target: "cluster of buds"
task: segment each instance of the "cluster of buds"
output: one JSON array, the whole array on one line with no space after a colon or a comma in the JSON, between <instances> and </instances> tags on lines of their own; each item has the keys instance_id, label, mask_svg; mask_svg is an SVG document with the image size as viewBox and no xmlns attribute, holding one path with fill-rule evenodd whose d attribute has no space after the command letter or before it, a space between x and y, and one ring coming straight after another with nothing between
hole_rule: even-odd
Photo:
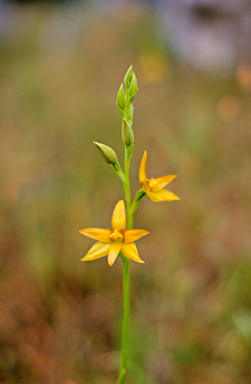
<instances>
[{"instance_id":1,"label":"cluster of buds","mask_svg":"<svg viewBox=\"0 0 251 384\"><path fill-rule=\"evenodd\" d=\"M138 91L137 79L133 71L131 66L128 70L124 78L124 86L122 83L119 89L117 96L117 107L120 114L122 118L122 138L124 143L127 147L134 144L134 136L132 128L133 116L133 108L132 103Z\"/></svg>"},{"instance_id":2,"label":"cluster of buds","mask_svg":"<svg viewBox=\"0 0 251 384\"><path fill-rule=\"evenodd\" d=\"M131 65L124 78L124 85L122 82L117 95L117 102L116 102L118 110L122 118L122 138L124 143L127 148L130 147L132 152L134 141L134 135L132 127L133 119L133 107L132 103L135 98L138 91L137 79L132 67ZM112 165L113 168L120 178L123 179L121 168L118 162L117 156L114 150L110 147L104 144L94 142L101 154L104 159L107 163Z\"/></svg>"},{"instance_id":3,"label":"cluster of buds","mask_svg":"<svg viewBox=\"0 0 251 384\"><path fill-rule=\"evenodd\" d=\"M122 138L124 143L126 147L133 146L134 142L134 134L132 129L133 115L133 108L132 103L138 91L137 79L131 65L124 78L124 86L122 83L119 89L117 96L117 107L120 114L122 118ZM95 146L96 145L105 161L111 165L116 168L118 164L117 156L114 150L108 146L100 143L94 142Z\"/></svg>"}]
</instances>

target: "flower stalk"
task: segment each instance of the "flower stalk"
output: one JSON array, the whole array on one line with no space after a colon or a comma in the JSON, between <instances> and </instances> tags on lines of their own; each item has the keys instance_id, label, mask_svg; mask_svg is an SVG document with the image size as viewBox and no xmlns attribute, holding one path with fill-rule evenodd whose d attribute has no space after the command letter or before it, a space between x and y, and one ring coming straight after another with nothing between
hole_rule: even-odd
<instances>
[{"instance_id":1,"label":"flower stalk","mask_svg":"<svg viewBox=\"0 0 251 384\"><path fill-rule=\"evenodd\" d=\"M118 384L123 384L125 376L127 364L128 348L129 319L130 317L130 297L129 280L129 276L130 264L128 259L123 258L123 303L124 309L122 335L121 361L120 372L119 377ZM130 161L132 154L133 149L131 145L130 147L125 148L124 178L124 188L126 207L127 225L127 229L133 229L133 214L131 210L131 201L130 182L129 177Z\"/></svg>"},{"instance_id":2,"label":"flower stalk","mask_svg":"<svg viewBox=\"0 0 251 384\"><path fill-rule=\"evenodd\" d=\"M120 368L119 377L117 384L123 384L124 382L127 364L128 352L128 337L129 329L130 307L130 300L129 279L130 263L128 259L124 258L123 259L123 306L124 306L122 334L121 360Z\"/></svg>"},{"instance_id":3,"label":"flower stalk","mask_svg":"<svg viewBox=\"0 0 251 384\"><path fill-rule=\"evenodd\" d=\"M117 384L123 384L125 377L127 365L128 349L128 336L129 330L130 308L130 293L129 280L130 264L128 259L124 258L123 259L123 312L122 342L121 353L121 361L119 377ZM123 181L124 189L126 210L127 226L128 230L133 228L133 214L131 208L131 202L130 179L129 175L130 167L130 162L133 150L133 141L127 146L126 140L124 140L123 130L122 132L122 136L125 146L124 174L124 183ZM128 113L130 106L128 91L126 91L125 104L125 114L128 119ZM130 67L127 73L130 71ZM131 130L133 135L132 127ZM125 82L126 85L126 79ZM132 125L132 119L131 122Z\"/></svg>"}]
</instances>

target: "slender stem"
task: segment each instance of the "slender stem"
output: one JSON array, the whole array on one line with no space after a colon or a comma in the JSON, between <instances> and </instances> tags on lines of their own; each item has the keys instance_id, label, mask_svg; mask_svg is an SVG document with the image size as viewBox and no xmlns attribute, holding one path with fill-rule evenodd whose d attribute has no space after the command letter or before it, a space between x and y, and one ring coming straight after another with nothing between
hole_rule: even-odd
<instances>
[{"instance_id":1,"label":"slender stem","mask_svg":"<svg viewBox=\"0 0 251 384\"><path fill-rule=\"evenodd\" d=\"M129 326L130 308L129 285L129 268L130 264L129 259L125 258L123 261L123 290L124 312L123 322L122 337L122 349L121 360L120 373L118 381L118 384L123 384L125 376L127 363L128 349L128 334Z\"/></svg>"},{"instance_id":2,"label":"slender stem","mask_svg":"<svg viewBox=\"0 0 251 384\"><path fill-rule=\"evenodd\" d=\"M132 154L133 146L131 145L125 149L125 156L124 175L124 185L125 201L126 209L127 225L127 229L132 229L133 225L133 216L131 213L131 199L130 186L129 175L130 159Z\"/></svg>"},{"instance_id":3,"label":"slender stem","mask_svg":"<svg viewBox=\"0 0 251 384\"><path fill-rule=\"evenodd\" d=\"M129 272L130 262L128 258L124 256L121 251L121 255L123 262L123 295L124 313L123 320L122 339L121 362L119 378L117 384L124 384L124 382L126 371L128 351L128 332L129 328L130 306L129 278ZM125 145L124 177L123 182L124 186L126 213L127 229L133 229L133 213L131 207L131 201L130 182L129 178L130 162L133 150L133 143L128 146ZM130 106L128 92L126 92L126 101L125 114L127 121L129 116L129 110ZM132 124L132 116L130 120Z\"/></svg>"},{"instance_id":4,"label":"slender stem","mask_svg":"<svg viewBox=\"0 0 251 384\"><path fill-rule=\"evenodd\" d=\"M123 318L122 341L121 362L119 378L117 384L123 384L125 376L127 363L128 349L128 332L129 328L130 306L129 278L129 270L130 264L129 259L122 255L123 265L123 292L124 314ZM132 147L125 147L125 154L124 177L124 187L126 208L127 224L127 229L132 229L133 225L133 215L131 211L131 198L130 189L129 172L130 160L132 153Z\"/></svg>"}]
</instances>

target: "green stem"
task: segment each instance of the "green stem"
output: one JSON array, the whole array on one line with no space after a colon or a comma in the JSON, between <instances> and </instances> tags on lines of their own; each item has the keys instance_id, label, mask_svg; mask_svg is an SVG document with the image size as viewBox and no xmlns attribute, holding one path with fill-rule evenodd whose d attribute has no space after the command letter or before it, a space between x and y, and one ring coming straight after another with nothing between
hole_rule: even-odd
<instances>
[{"instance_id":1,"label":"green stem","mask_svg":"<svg viewBox=\"0 0 251 384\"><path fill-rule=\"evenodd\" d=\"M122 338L122 347L121 360L120 373L119 377L118 384L123 384L125 376L127 363L128 349L128 333L129 327L130 307L129 284L129 269L130 263L128 258L124 258L123 263L123 291L124 313L123 321Z\"/></svg>"},{"instance_id":2,"label":"green stem","mask_svg":"<svg viewBox=\"0 0 251 384\"><path fill-rule=\"evenodd\" d=\"M132 229L133 225L133 216L131 213L131 201L130 184L129 175L130 161L132 154L133 148L133 144L132 144L128 147L126 147L125 151L125 155L124 174L124 187L125 199L126 211L127 225L127 229Z\"/></svg>"},{"instance_id":3,"label":"green stem","mask_svg":"<svg viewBox=\"0 0 251 384\"><path fill-rule=\"evenodd\" d=\"M129 271L130 263L129 259L122 254L123 266L123 294L124 314L123 319L122 340L121 361L119 378L117 384L123 384L126 372L127 361L128 351L128 333L129 327L130 305L129 278ZM131 201L130 186L129 175L130 159L132 154L133 146L125 147L125 154L124 177L124 183L125 201L126 209L127 225L127 229L132 229L133 225L133 215L131 211Z\"/></svg>"}]
</instances>

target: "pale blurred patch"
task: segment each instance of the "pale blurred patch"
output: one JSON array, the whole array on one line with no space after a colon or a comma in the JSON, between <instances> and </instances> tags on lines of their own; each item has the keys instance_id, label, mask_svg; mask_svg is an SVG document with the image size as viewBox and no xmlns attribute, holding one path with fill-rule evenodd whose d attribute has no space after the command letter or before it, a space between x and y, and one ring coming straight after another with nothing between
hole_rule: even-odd
<instances>
[{"instance_id":1,"label":"pale blurred patch","mask_svg":"<svg viewBox=\"0 0 251 384\"><path fill-rule=\"evenodd\" d=\"M224 120L229 121L236 119L239 115L241 111L241 106L240 101L236 96L232 95L225 95L218 103L217 108L219 116Z\"/></svg>"},{"instance_id":2,"label":"pale blurred patch","mask_svg":"<svg viewBox=\"0 0 251 384\"><path fill-rule=\"evenodd\" d=\"M237 81L242 88L246 91L251 91L251 65L248 63L240 63L237 68L236 73L236 75Z\"/></svg>"},{"instance_id":3,"label":"pale blurred patch","mask_svg":"<svg viewBox=\"0 0 251 384\"><path fill-rule=\"evenodd\" d=\"M144 54L140 56L138 60L137 65L139 71L138 76L141 82L148 83L159 83L167 78L170 74L170 68L166 56L158 53L150 53L148 54Z\"/></svg>"},{"instance_id":4,"label":"pale blurred patch","mask_svg":"<svg viewBox=\"0 0 251 384\"><path fill-rule=\"evenodd\" d=\"M87 44L90 50L100 55L104 55L115 49L118 43L116 32L116 31L113 26L112 26L105 22L101 22L94 26L88 31L86 38Z\"/></svg>"}]
</instances>

